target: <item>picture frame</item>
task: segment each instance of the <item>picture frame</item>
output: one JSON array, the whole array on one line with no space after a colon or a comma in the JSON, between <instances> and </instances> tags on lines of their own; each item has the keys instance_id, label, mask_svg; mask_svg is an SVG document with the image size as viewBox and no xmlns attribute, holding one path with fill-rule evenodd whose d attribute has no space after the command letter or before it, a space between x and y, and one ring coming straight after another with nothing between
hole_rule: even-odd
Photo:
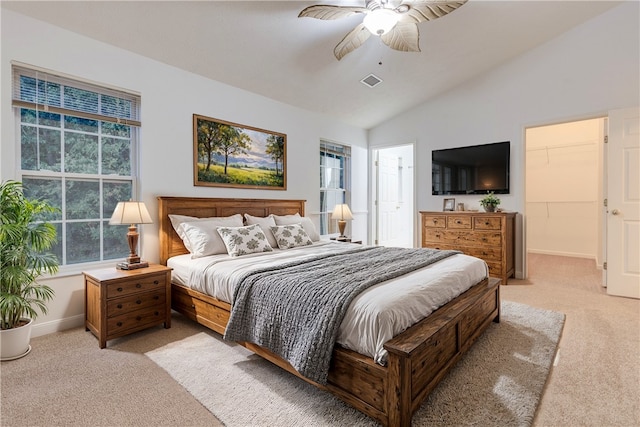
<instances>
[{"instance_id":1,"label":"picture frame","mask_svg":"<svg viewBox=\"0 0 640 427\"><path fill-rule=\"evenodd\" d=\"M236 188L279 190L286 190L286 149L287 139L286 134L257 128L199 115L193 113L193 169L195 186L231 187Z\"/></svg>"},{"instance_id":2,"label":"picture frame","mask_svg":"<svg viewBox=\"0 0 640 427\"><path fill-rule=\"evenodd\" d=\"M443 204L443 211L454 211L455 209L455 198L445 198Z\"/></svg>"}]
</instances>

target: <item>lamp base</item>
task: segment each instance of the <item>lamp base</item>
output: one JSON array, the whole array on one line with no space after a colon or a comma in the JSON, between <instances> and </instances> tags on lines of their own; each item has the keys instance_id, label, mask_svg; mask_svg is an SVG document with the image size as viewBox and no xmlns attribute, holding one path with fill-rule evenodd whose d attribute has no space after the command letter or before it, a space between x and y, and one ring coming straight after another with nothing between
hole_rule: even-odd
<instances>
[{"instance_id":1,"label":"lamp base","mask_svg":"<svg viewBox=\"0 0 640 427\"><path fill-rule=\"evenodd\" d=\"M132 270L141 268L145 268L149 266L149 263L145 261L140 261L142 262L133 263L125 262L121 262L116 265L116 268L120 270Z\"/></svg>"}]
</instances>

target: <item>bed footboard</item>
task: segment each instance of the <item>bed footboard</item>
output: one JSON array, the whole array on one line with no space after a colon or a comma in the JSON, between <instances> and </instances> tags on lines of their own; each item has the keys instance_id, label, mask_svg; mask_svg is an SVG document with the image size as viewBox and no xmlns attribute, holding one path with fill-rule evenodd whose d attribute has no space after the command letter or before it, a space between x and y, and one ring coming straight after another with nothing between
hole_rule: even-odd
<instances>
[{"instance_id":1,"label":"bed footboard","mask_svg":"<svg viewBox=\"0 0 640 427\"><path fill-rule=\"evenodd\" d=\"M500 310L500 279L486 279L401 334L386 343L385 348L389 353L387 367L379 366L371 358L337 346L333 354L327 385L320 385L301 376L290 364L268 350L251 343L240 343L248 349L308 382L332 393L350 405L386 426L410 426L413 413L419 408L422 402L489 325L493 321L498 322ZM172 284L172 308L194 321L224 335L230 311L230 305L180 285Z\"/></svg>"}]
</instances>

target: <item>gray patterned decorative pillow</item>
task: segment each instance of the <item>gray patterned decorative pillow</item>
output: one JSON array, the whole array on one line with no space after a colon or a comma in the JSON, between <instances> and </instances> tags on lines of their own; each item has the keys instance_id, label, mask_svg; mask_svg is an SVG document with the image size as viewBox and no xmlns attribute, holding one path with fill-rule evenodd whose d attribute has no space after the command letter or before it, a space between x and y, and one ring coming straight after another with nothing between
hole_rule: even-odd
<instances>
[{"instance_id":1,"label":"gray patterned decorative pillow","mask_svg":"<svg viewBox=\"0 0 640 427\"><path fill-rule=\"evenodd\" d=\"M253 253L264 252L270 252L273 250L259 225L255 224L242 227L217 227L218 232L222 238L230 256L239 256Z\"/></svg>"},{"instance_id":2,"label":"gray patterned decorative pillow","mask_svg":"<svg viewBox=\"0 0 640 427\"><path fill-rule=\"evenodd\" d=\"M313 245L313 242L301 224L291 224L287 225L270 227L280 249L287 249L299 246Z\"/></svg>"}]
</instances>

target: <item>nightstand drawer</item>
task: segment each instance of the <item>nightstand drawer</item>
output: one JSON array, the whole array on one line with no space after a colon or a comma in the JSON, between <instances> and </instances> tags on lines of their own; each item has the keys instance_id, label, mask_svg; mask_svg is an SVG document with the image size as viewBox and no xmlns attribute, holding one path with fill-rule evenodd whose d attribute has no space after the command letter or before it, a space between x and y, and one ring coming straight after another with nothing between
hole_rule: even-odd
<instances>
[{"instance_id":1,"label":"nightstand drawer","mask_svg":"<svg viewBox=\"0 0 640 427\"><path fill-rule=\"evenodd\" d=\"M164 306L165 304L165 289L160 289L152 292L141 293L120 298L109 300L107 304L107 312L109 317L114 317L137 310L149 307L156 307L160 304Z\"/></svg>"},{"instance_id":2,"label":"nightstand drawer","mask_svg":"<svg viewBox=\"0 0 640 427\"><path fill-rule=\"evenodd\" d=\"M160 306L156 307L150 307L107 319L107 340L112 336L119 335L123 332L133 330L138 328L142 329L149 325L161 323L164 319L165 315L165 306Z\"/></svg>"},{"instance_id":3,"label":"nightstand drawer","mask_svg":"<svg viewBox=\"0 0 640 427\"><path fill-rule=\"evenodd\" d=\"M141 276L137 279L129 278L129 280L107 285L107 298L111 298L123 296L138 292L160 289L165 289L166 285L166 277L164 274L152 275L154 276L149 275Z\"/></svg>"}]
</instances>

